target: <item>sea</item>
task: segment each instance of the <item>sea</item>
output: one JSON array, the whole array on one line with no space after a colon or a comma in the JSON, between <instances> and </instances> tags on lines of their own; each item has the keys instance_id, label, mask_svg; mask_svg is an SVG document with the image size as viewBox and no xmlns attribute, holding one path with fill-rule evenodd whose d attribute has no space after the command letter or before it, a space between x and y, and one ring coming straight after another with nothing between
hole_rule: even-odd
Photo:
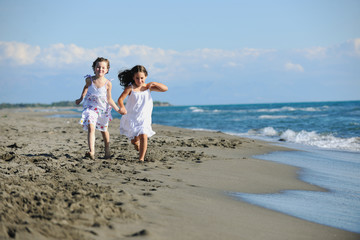
<instances>
[{"instance_id":1,"label":"sea","mask_svg":"<svg viewBox=\"0 0 360 240\"><path fill-rule=\"evenodd\" d=\"M238 201L242 201L309 221L360 234L360 101L341 101L339 102L316 102L257 104L209 105L201 105L154 107L152 118L153 123L184 128L206 131L220 131L232 135L268 141L273 144L292 148L297 151L275 152L254 157L264 160L276 162L298 167L298 178L310 184L316 185L327 190L319 192L313 191L285 190L277 193L267 194L253 194L237 192L226 193ZM120 118L119 114L115 112L112 116Z\"/></svg>"}]
</instances>

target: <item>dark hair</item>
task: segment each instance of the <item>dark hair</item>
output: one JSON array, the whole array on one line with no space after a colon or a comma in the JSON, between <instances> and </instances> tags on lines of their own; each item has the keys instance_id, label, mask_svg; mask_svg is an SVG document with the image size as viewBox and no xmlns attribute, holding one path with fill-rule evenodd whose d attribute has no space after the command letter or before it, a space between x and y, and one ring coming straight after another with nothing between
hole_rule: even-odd
<instances>
[{"instance_id":1,"label":"dark hair","mask_svg":"<svg viewBox=\"0 0 360 240\"><path fill-rule=\"evenodd\" d=\"M140 65L136 65L136 66L129 70L129 69L122 71L119 72L118 77L121 86L125 86L123 87L125 88L131 84L135 83L134 82L133 78L134 74L138 73L139 72L143 72L147 78L148 74L147 71L145 67Z\"/></svg>"},{"instance_id":2,"label":"dark hair","mask_svg":"<svg viewBox=\"0 0 360 240\"><path fill-rule=\"evenodd\" d=\"M101 57L99 57L93 62L92 67L95 74L95 68L98 62L106 62L107 64L108 71L107 74L109 71L110 67L110 63L108 59Z\"/></svg>"}]
</instances>

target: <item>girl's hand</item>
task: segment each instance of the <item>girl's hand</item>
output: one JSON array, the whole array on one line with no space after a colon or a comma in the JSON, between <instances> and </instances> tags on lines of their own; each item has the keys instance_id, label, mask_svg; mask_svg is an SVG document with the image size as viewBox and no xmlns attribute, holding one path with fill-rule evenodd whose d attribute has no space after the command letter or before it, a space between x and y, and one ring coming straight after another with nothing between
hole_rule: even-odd
<instances>
[{"instance_id":1,"label":"girl's hand","mask_svg":"<svg viewBox=\"0 0 360 240\"><path fill-rule=\"evenodd\" d=\"M147 84L146 87L147 89L151 90L151 88L155 85L153 84L155 83L151 82Z\"/></svg>"},{"instance_id":2,"label":"girl's hand","mask_svg":"<svg viewBox=\"0 0 360 240\"><path fill-rule=\"evenodd\" d=\"M126 115L127 113L127 112L126 108L119 108L118 112L122 115Z\"/></svg>"},{"instance_id":3,"label":"girl's hand","mask_svg":"<svg viewBox=\"0 0 360 240\"><path fill-rule=\"evenodd\" d=\"M80 99L82 98L78 99L75 101L76 105L79 105L81 103L82 99Z\"/></svg>"}]
</instances>

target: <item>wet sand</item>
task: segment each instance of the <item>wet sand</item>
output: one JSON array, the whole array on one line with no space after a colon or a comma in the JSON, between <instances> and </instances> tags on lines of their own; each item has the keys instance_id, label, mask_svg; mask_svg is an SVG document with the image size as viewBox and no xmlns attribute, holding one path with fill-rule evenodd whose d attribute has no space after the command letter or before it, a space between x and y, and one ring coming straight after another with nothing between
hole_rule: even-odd
<instances>
[{"instance_id":1,"label":"wet sand","mask_svg":"<svg viewBox=\"0 0 360 240\"><path fill-rule=\"evenodd\" d=\"M112 120L110 130L112 159L104 159L104 148L100 132L96 132L96 160L84 158L87 147L87 134L78 123L78 118L50 118L45 116L53 113L37 112L32 109L18 111L14 110L0 110L0 239L167 239L315 239L359 239L360 235L302 220L236 200L226 192L271 193L287 189L324 191L318 187L297 180L296 168L271 162L254 159L252 156L274 151L288 150L265 142L231 136L218 132L204 132L157 125L153 125L156 135L149 139L148 151L145 163L137 163L137 153L126 137L120 135L118 131L119 119Z\"/></svg>"}]
</instances>

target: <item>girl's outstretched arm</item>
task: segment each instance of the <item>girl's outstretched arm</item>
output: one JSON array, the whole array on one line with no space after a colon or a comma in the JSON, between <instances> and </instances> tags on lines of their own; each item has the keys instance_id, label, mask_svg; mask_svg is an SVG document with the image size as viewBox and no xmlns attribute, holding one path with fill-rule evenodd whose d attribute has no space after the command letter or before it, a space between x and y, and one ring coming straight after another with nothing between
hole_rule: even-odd
<instances>
[{"instance_id":1,"label":"girl's outstretched arm","mask_svg":"<svg viewBox=\"0 0 360 240\"><path fill-rule=\"evenodd\" d=\"M131 92L132 87L131 86L127 86L129 87L126 87L118 99L118 104L120 108L119 111L120 114L125 115L127 114L127 111L124 105L124 101L126 98Z\"/></svg>"},{"instance_id":2,"label":"girl's outstretched arm","mask_svg":"<svg viewBox=\"0 0 360 240\"><path fill-rule=\"evenodd\" d=\"M76 105L79 105L83 99L86 95L88 90L88 88L91 84L91 79L89 76L85 81L86 83L81 94L81 97L75 101Z\"/></svg>"},{"instance_id":3,"label":"girl's outstretched arm","mask_svg":"<svg viewBox=\"0 0 360 240\"><path fill-rule=\"evenodd\" d=\"M147 88L151 90L150 91L162 92L166 92L168 89L169 88L165 85L161 83L155 82L151 82L147 84Z\"/></svg>"},{"instance_id":4,"label":"girl's outstretched arm","mask_svg":"<svg viewBox=\"0 0 360 240\"><path fill-rule=\"evenodd\" d=\"M115 111L119 112L119 108L115 103L113 100L111 95L112 83L109 81L107 84L107 100L110 105Z\"/></svg>"}]
</instances>

